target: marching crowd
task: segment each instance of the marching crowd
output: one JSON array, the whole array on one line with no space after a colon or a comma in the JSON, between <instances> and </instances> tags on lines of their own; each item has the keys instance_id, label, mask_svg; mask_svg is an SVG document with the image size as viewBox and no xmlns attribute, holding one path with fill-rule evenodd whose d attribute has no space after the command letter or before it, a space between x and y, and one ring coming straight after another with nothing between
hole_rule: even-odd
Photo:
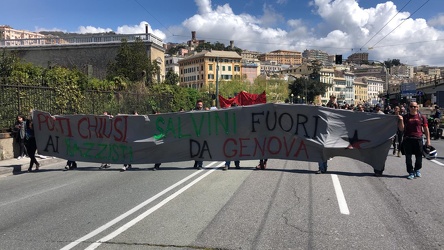
<instances>
[{"instance_id":1,"label":"marching crowd","mask_svg":"<svg viewBox=\"0 0 444 250\"><path fill-rule=\"evenodd\" d=\"M336 102L336 97L332 95L329 101L325 106L329 108L353 110L356 112L371 112L381 114L391 114L398 117L397 131L393 139L393 154L401 158L401 154L405 155L406 170L408 174L407 178L412 179L421 177L422 160L424 152L430 154L434 149L430 143L430 136L429 123L427 117L419 112L419 105L415 102L410 102L408 106L404 104L400 106L395 106L392 110L389 105L383 112L380 104L376 104L373 108L366 107L362 104L352 105L345 104L341 106ZM36 172L40 169L40 164L35 157L37 149L32 119L19 115L16 121L13 132L16 141L19 146L19 155L17 159L21 159L28 156L30 160L28 172L32 171L34 164ZM438 131L441 120L441 112L439 107L436 105L430 120L434 123L432 132L436 135ZM318 162L319 167L318 174L326 173L328 168L328 158ZM67 170L78 168L75 159L68 159L65 168ZM254 168L260 170L266 169L267 159L260 159L258 165ZM204 107L202 100L198 100L193 111L209 110ZM203 162L196 160L193 167L197 169L202 169ZM125 171L133 167L129 163L123 165L121 171ZM229 170L231 161L226 161L223 170ZM111 167L110 163L102 163L100 167L102 169ZM240 160L234 160L235 168L240 168ZM151 170L158 170L161 164L157 162ZM383 170L375 170L375 175L381 177ZM138 116L137 110L131 113ZM233 103L231 107L236 107L237 103ZM416 156L413 164L412 156ZM106 111L103 115L109 115ZM158 114L158 112L153 112L153 114Z\"/></svg>"}]
</instances>

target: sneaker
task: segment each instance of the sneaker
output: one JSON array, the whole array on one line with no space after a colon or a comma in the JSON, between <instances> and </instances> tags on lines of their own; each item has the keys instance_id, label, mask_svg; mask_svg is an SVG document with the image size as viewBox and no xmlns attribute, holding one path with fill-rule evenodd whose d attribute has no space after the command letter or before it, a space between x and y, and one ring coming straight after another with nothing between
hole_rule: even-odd
<instances>
[{"instance_id":1,"label":"sneaker","mask_svg":"<svg viewBox=\"0 0 444 250\"><path fill-rule=\"evenodd\" d=\"M203 169L202 168L202 165L198 165L197 168L199 170Z\"/></svg>"},{"instance_id":2,"label":"sneaker","mask_svg":"<svg viewBox=\"0 0 444 250\"><path fill-rule=\"evenodd\" d=\"M419 170L418 170L416 171L415 172L415 176L419 178L421 178L421 174Z\"/></svg>"},{"instance_id":3,"label":"sneaker","mask_svg":"<svg viewBox=\"0 0 444 250\"><path fill-rule=\"evenodd\" d=\"M397 153L397 157L401 157L401 152L399 150Z\"/></svg>"},{"instance_id":4,"label":"sneaker","mask_svg":"<svg viewBox=\"0 0 444 250\"><path fill-rule=\"evenodd\" d=\"M316 171L316 174L321 174L322 172L323 171L320 170Z\"/></svg>"},{"instance_id":5,"label":"sneaker","mask_svg":"<svg viewBox=\"0 0 444 250\"><path fill-rule=\"evenodd\" d=\"M125 166L123 167L122 167L121 171L124 172L122 171L126 171L127 167Z\"/></svg>"},{"instance_id":6,"label":"sneaker","mask_svg":"<svg viewBox=\"0 0 444 250\"><path fill-rule=\"evenodd\" d=\"M396 153L396 149L393 149L393 155L397 154Z\"/></svg>"},{"instance_id":7,"label":"sneaker","mask_svg":"<svg viewBox=\"0 0 444 250\"><path fill-rule=\"evenodd\" d=\"M69 170L70 168L67 164L65 167L65 170Z\"/></svg>"},{"instance_id":8,"label":"sneaker","mask_svg":"<svg viewBox=\"0 0 444 250\"><path fill-rule=\"evenodd\" d=\"M17 157L17 160L19 160L23 158L24 157L21 156Z\"/></svg>"},{"instance_id":9,"label":"sneaker","mask_svg":"<svg viewBox=\"0 0 444 250\"><path fill-rule=\"evenodd\" d=\"M229 165L225 165L223 168L224 171L228 170L229 167L227 166Z\"/></svg>"},{"instance_id":10,"label":"sneaker","mask_svg":"<svg viewBox=\"0 0 444 250\"><path fill-rule=\"evenodd\" d=\"M410 173L408 177L406 178L411 180L415 178L415 174L414 173Z\"/></svg>"}]
</instances>

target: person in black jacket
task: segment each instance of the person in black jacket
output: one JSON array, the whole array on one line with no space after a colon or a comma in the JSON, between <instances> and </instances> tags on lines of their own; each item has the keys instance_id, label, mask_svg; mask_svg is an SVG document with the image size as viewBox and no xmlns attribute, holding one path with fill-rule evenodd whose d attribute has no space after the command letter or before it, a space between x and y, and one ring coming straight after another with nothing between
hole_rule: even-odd
<instances>
[{"instance_id":1,"label":"person in black jacket","mask_svg":"<svg viewBox=\"0 0 444 250\"><path fill-rule=\"evenodd\" d=\"M25 134L26 124L26 120L24 116L17 116L17 118L16 122L14 126L15 139L16 141L19 145L19 156L16 158L19 160L27 156L27 153L25 145Z\"/></svg>"},{"instance_id":2,"label":"person in black jacket","mask_svg":"<svg viewBox=\"0 0 444 250\"><path fill-rule=\"evenodd\" d=\"M31 172L33 166L35 162L36 165L36 171L38 171L40 167L40 163L37 161L35 156L37 148L36 141L34 133L33 123L31 119L26 122L26 127L25 144L28 153L31 160L30 159L30 164L27 172Z\"/></svg>"}]
</instances>

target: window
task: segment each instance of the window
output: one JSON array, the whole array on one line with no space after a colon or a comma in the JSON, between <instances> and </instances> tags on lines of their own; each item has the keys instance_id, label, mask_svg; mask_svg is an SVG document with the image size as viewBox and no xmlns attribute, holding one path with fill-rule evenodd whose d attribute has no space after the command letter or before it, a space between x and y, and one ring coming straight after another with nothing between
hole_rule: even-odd
<instances>
[{"instance_id":1,"label":"window","mask_svg":"<svg viewBox=\"0 0 444 250\"><path fill-rule=\"evenodd\" d=\"M231 66L228 66L228 71L231 71Z\"/></svg>"},{"instance_id":2,"label":"window","mask_svg":"<svg viewBox=\"0 0 444 250\"><path fill-rule=\"evenodd\" d=\"M225 71L225 66L222 66L222 71Z\"/></svg>"},{"instance_id":3,"label":"window","mask_svg":"<svg viewBox=\"0 0 444 250\"><path fill-rule=\"evenodd\" d=\"M209 71L212 71L213 69L213 65L211 64L207 65L209 66Z\"/></svg>"}]
</instances>

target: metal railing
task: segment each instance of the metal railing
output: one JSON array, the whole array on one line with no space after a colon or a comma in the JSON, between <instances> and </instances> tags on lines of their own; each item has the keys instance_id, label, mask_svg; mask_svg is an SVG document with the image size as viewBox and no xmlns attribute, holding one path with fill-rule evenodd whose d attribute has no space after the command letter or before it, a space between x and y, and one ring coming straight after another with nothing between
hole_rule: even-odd
<instances>
[{"instance_id":1,"label":"metal railing","mask_svg":"<svg viewBox=\"0 0 444 250\"><path fill-rule=\"evenodd\" d=\"M13 126L18 115L23 115L28 116L33 109L49 112L53 115L66 114L101 114L105 111L111 114L128 114L135 110L140 114L151 114L154 110L162 112L168 112L172 111L171 104L172 96L168 94L159 94L139 93L123 91L99 91L87 90L75 99L70 99L70 97L59 95L57 89L48 87L38 86L30 86L8 85L0 84L0 132L9 131Z\"/></svg>"},{"instance_id":2,"label":"metal railing","mask_svg":"<svg viewBox=\"0 0 444 250\"><path fill-rule=\"evenodd\" d=\"M152 34L148 33L142 33L140 34L119 34L121 35L113 34L90 35L85 35L73 37L50 37L40 38L18 39L5 39L0 40L0 47L7 47L30 46L53 46L57 45L62 46L66 45L87 44L120 43L124 39L129 42L133 42L139 39L147 42L151 42L160 46L163 46L163 41L159 38Z\"/></svg>"}]
</instances>

